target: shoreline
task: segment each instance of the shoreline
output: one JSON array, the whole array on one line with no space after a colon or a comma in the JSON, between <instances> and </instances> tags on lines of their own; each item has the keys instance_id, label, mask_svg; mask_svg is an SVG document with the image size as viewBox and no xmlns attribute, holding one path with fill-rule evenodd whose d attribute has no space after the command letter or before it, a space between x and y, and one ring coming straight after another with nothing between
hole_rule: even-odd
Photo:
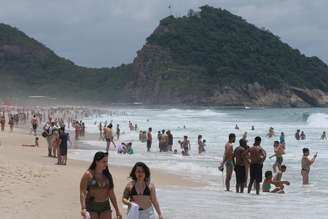
<instances>
[{"instance_id":1,"label":"shoreline","mask_svg":"<svg viewBox=\"0 0 328 219\"><path fill-rule=\"evenodd\" d=\"M61 218L77 219L80 218L79 187L79 183L83 174L91 163L91 162L69 159L66 166L55 165L56 159L47 157L47 150L45 138L40 137L40 147L23 147L22 144L32 144L34 141L34 136L29 134L27 130L16 128L12 134L7 130L4 132L0 132L0 198L0 203L1 219L7 219L22 218L29 219L46 218L50 219ZM200 188L207 185L202 182L198 182L189 178L167 173L163 170L155 169L151 169L152 173L152 180L155 184L157 188L178 187L182 186L187 187ZM118 204L121 211L122 215L126 215L122 205L121 199L124 188L128 181L129 172L132 167L109 165L109 169L113 176ZM159 197L159 202L161 201L161 197ZM112 215L115 216L115 211Z\"/></svg>"}]
</instances>

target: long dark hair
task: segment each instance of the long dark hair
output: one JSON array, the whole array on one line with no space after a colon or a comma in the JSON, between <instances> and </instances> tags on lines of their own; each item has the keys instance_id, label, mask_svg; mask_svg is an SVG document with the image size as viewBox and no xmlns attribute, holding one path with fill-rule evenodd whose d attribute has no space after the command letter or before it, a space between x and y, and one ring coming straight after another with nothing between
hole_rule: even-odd
<instances>
[{"instance_id":1,"label":"long dark hair","mask_svg":"<svg viewBox=\"0 0 328 219\"><path fill-rule=\"evenodd\" d=\"M141 167L144 170L145 174L145 182L149 183L150 181L150 177L151 175L149 167L144 163L142 162L137 162L132 169L129 177L130 178L134 181L137 181L137 178L135 173L137 168L137 167Z\"/></svg>"},{"instance_id":2,"label":"long dark hair","mask_svg":"<svg viewBox=\"0 0 328 219\"><path fill-rule=\"evenodd\" d=\"M106 152L102 152L101 151L97 152L94 156L94 157L93 161L88 170L94 171L96 167L96 161L100 161L101 160L105 157L108 157L108 153ZM112 189L114 187L113 180L111 173L110 174L109 170L107 165L106 168L102 171L104 172L102 172L104 176L108 178L109 182L109 188Z\"/></svg>"}]
</instances>

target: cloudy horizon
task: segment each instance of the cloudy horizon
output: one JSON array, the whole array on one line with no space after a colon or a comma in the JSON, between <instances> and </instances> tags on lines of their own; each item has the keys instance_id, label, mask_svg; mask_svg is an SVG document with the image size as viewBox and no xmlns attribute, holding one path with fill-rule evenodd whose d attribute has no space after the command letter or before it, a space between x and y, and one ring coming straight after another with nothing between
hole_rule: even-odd
<instances>
[{"instance_id":1,"label":"cloudy horizon","mask_svg":"<svg viewBox=\"0 0 328 219\"><path fill-rule=\"evenodd\" d=\"M0 22L16 27L31 37L39 41L54 51L60 56L71 60L78 65L90 67L108 67L117 66L123 63L132 63L137 51L141 49L146 39L156 27L161 19L167 16L172 12L174 16L184 16L190 8L197 10L200 6L207 4L214 7L221 7L243 18L259 27L265 27L291 46L298 49L307 56L317 56L328 64L328 15L325 10L328 6L328 1L322 0L311 1L303 0L233 0L112 0L98 0L92 2L88 0L56 0L56 2L49 0L0 0L1 5L0 12ZM167 6L172 5L171 11Z\"/></svg>"}]
</instances>

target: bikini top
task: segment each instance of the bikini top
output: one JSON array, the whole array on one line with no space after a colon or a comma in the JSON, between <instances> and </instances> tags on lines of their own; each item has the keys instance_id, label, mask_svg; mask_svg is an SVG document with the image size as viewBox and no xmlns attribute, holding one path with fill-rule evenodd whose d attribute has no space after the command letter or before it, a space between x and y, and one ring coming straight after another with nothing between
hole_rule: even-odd
<instances>
[{"instance_id":1,"label":"bikini top","mask_svg":"<svg viewBox=\"0 0 328 219\"><path fill-rule=\"evenodd\" d=\"M93 176L91 180L91 181L88 182L87 190L93 189L97 189L110 188L111 186L109 180L109 178L108 180L106 176L106 180L104 182L100 183L97 181L94 175L95 174L92 174Z\"/></svg>"},{"instance_id":2,"label":"bikini top","mask_svg":"<svg viewBox=\"0 0 328 219\"><path fill-rule=\"evenodd\" d=\"M143 195L144 196L150 196L151 193L150 190L149 186L146 184L146 186L143 192L143 194L138 194L135 187L135 184L134 184L131 190L130 194L131 198L133 196Z\"/></svg>"}]
</instances>

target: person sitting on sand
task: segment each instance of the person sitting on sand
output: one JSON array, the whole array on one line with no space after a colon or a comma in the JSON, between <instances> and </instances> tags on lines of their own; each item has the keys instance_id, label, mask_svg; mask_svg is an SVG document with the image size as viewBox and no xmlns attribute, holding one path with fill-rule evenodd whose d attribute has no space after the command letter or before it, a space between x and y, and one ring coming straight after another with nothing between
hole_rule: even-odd
<instances>
[{"instance_id":1,"label":"person sitting on sand","mask_svg":"<svg viewBox=\"0 0 328 219\"><path fill-rule=\"evenodd\" d=\"M303 178L303 185L305 185L309 184L309 180L310 166L315 162L317 155L317 153L314 155L312 159L309 159L310 151L308 148L303 148L303 156L301 161L302 171L301 169L301 174Z\"/></svg>"},{"instance_id":2,"label":"person sitting on sand","mask_svg":"<svg viewBox=\"0 0 328 219\"><path fill-rule=\"evenodd\" d=\"M132 144L130 141L127 145L126 143L127 150L127 154L132 155L134 152L132 148Z\"/></svg>"},{"instance_id":3,"label":"person sitting on sand","mask_svg":"<svg viewBox=\"0 0 328 219\"><path fill-rule=\"evenodd\" d=\"M122 216L118 207L116 196L114 190L114 185L112 176L108 169L108 153L101 152L97 152L95 155L92 163L86 172L84 173L80 182L80 195L81 213L82 217L86 218L88 214L91 216L91 219L112 219L112 212L110 204L110 200L113 205L115 209L117 218L122 219Z\"/></svg>"},{"instance_id":4,"label":"person sitting on sand","mask_svg":"<svg viewBox=\"0 0 328 219\"><path fill-rule=\"evenodd\" d=\"M265 174L265 179L262 186L262 190L263 192L278 193L284 193L284 185L289 185L291 184L287 181L274 181L272 178L272 171L266 171ZM272 190L271 189L271 185L274 185L276 188Z\"/></svg>"},{"instance_id":5,"label":"person sitting on sand","mask_svg":"<svg viewBox=\"0 0 328 219\"><path fill-rule=\"evenodd\" d=\"M157 199L155 185L151 181L151 175L150 170L147 165L141 162L137 162L131 170L130 177L132 181L127 184L124 191L122 199L123 204L128 205L128 212L134 207L138 208L138 219L154 219L155 217L153 207L154 207L160 219L164 219Z\"/></svg>"},{"instance_id":6,"label":"person sitting on sand","mask_svg":"<svg viewBox=\"0 0 328 219\"><path fill-rule=\"evenodd\" d=\"M125 143L121 143L121 144L117 146L117 153L122 154L126 154L127 152L127 148Z\"/></svg>"}]
</instances>

